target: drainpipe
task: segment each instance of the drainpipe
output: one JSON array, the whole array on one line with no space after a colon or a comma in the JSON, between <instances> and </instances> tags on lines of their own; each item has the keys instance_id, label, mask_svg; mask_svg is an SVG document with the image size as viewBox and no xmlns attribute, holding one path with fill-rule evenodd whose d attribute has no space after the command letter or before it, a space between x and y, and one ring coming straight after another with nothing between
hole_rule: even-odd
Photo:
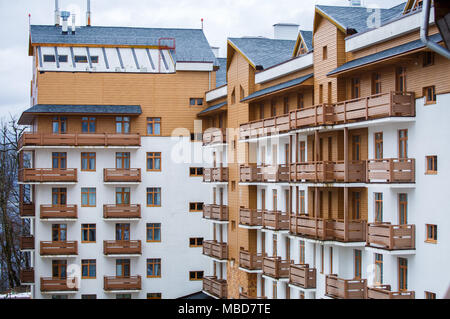
<instances>
[{"instance_id":1,"label":"drainpipe","mask_svg":"<svg viewBox=\"0 0 450 319\"><path fill-rule=\"evenodd\" d=\"M428 35L429 23L429 19L431 8L431 0L424 0L423 3L423 9L422 13L423 15L423 19L421 28L420 33L420 38L423 43L430 49L439 54L447 58L448 59L450 59L450 51L434 42L430 40Z\"/></svg>"}]
</instances>

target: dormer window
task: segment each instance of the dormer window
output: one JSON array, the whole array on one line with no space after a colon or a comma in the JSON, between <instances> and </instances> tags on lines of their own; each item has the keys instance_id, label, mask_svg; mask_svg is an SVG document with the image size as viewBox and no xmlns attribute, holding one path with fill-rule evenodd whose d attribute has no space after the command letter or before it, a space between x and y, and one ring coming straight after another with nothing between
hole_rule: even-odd
<instances>
[{"instance_id":1,"label":"dormer window","mask_svg":"<svg viewBox=\"0 0 450 319\"><path fill-rule=\"evenodd\" d=\"M47 63L55 63L56 61L55 55L44 55L43 58L44 62ZM64 63L68 62L68 56L66 55L58 55L58 59L60 63Z\"/></svg>"},{"instance_id":2,"label":"dormer window","mask_svg":"<svg viewBox=\"0 0 450 319\"><path fill-rule=\"evenodd\" d=\"M75 59L75 63L88 63L88 61L87 56L75 56L74 59Z\"/></svg>"}]
</instances>

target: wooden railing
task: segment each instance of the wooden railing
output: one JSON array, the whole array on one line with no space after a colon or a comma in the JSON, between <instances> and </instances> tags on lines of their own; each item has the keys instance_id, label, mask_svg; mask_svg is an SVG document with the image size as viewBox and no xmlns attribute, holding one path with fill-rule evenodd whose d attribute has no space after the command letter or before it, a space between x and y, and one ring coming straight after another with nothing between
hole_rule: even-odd
<instances>
[{"instance_id":1,"label":"wooden railing","mask_svg":"<svg viewBox=\"0 0 450 319\"><path fill-rule=\"evenodd\" d=\"M19 245L21 250L34 250L35 248L35 241L34 236L25 236L25 235L20 237L20 245Z\"/></svg>"},{"instance_id":2,"label":"wooden railing","mask_svg":"<svg viewBox=\"0 0 450 319\"><path fill-rule=\"evenodd\" d=\"M397 291L395 292L391 291L391 286L389 285L378 285L380 286L370 287L368 289L367 295L368 299L415 299L415 292L413 291Z\"/></svg>"},{"instance_id":3,"label":"wooden railing","mask_svg":"<svg viewBox=\"0 0 450 319\"><path fill-rule=\"evenodd\" d=\"M278 165L262 165L254 166L240 165L240 182L289 182L289 169L288 165L284 164Z\"/></svg>"},{"instance_id":4,"label":"wooden railing","mask_svg":"<svg viewBox=\"0 0 450 319\"><path fill-rule=\"evenodd\" d=\"M203 171L203 181L206 182L228 182L228 167L219 167L217 168L204 168Z\"/></svg>"},{"instance_id":5,"label":"wooden railing","mask_svg":"<svg viewBox=\"0 0 450 319\"><path fill-rule=\"evenodd\" d=\"M77 219L77 205L41 205L40 208L40 218L43 219Z\"/></svg>"},{"instance_id":6,"label":"wooden railing","mask_svg":"<svg viewBox=\"0 0 450 319\"><path fill-rule=\"evenodd\" d=\"M290 217L291 221L290 226L290 233L294 235L312 238L322 240L331 239L326 236L326 221L322 218L316 218L312 216L306 215L291 215Z\"/></svg>"},{"instance_id":7,"label":"wooden railing","mask_svg":"<svg viewBox=\"0 0 450 319\"><path fill-rule=\"evenodd\" d=\"M239 224L246 226L262 226L263 224L263 211L261 210L253 209L249 209L242 207L240 207L239 222Z\"/></svg>"},{"instance_id":8,"label":"wooden railing","mask_svg":"<svg viewBox=\"0 0 450 319\"><path fill-rule=\"evenodd\" d=\"M376 182L389 183L415 183L415 159L394 159L390 159L370 160L367 161L367 182L372 183Z\"/></svg>"},{"instance_id":9,"label":"wooden railing","mask_svg":"<svg viewBox=\"0 0 450 319\"><path fill-rule=\"evenodd\" d=\"M121 219L137 219L141 218L141 206L140 204L132 205L105 205L107 204L103 205L103 217L106 219L112 219L116 218Z\"/></svg>"},{"instance_id":10,"label":"wooden railing","mask_svg":"<svg viewBox=\"0 0 450 319\"><path fill-rule=\"evenodd\" d=\"M330 161L321 161L317 162L313 162L297 163L291 164L290 177L291 175L291 181L299 182L303 181L312 182L366 182L366 165L365 161L349 161L347 165L347 179L345 176L345 167L346 165L344 161L338 161L334 162Z\"/></svg>"},{"instance_id":11,"label":"wooden railing","mask_svg":"<svg viewBox=\"0 0 450 319\"><path fill-rule=\"evenodd\" d=\"M141 182L141 170L140 168L130 169L109 169L105 168L104 171L104 182Z\"/></svg>"},{"instance_id":12,"label":"wooden railing","mask_svg":"<svg viewBox=\"0 0 450 319\"><path fill-rule=\"evenodd\" d=\"M218 298L222 299L226 299L227 297L227 281L223 279L219 279L214 276L210 276L212 277L204 277L203 280L203 291L204 291Z\"/></svg>"},{"instance_id":13,"label":"wooden railing","mask_svg":"<svg viewBox=\"0 0 450 319\"><path fill-rule=\"evenodd\" d=\"M251 296L247 293L240 293L239 295L239 299L252 300L260 300L258 299L263 300L268 298L264 296Z\"/></svg>"},{"instance_id":14,"label":"wooden railing","mask_svg":"<svg viewBox=\"0 0 450 319\"><path fill-rule=\"evenodd\" d=\"M367 299L367 283L366 279L353 279L349 280L340 278L337 276L339 275L331 274L326 276L326 280L325 284L326 286L325 295L332 298L349 299Z\"/></svg>"},{"instance_id":15,"label":"wooden railing","mask_svg":"<svg viewBox=\"0 0 450 319\"><path fill-rule=\"evenodd\" d=\"M19 144L19 149L25 146L126 146L141 146L140 135L138 134L125 134L103 133L82 133L60 134L36 133L25 133L20 137Z\"/></svg>"},{"instance_id":16,"label":"wooden railing","mask_svg":"<svg viewBox=\"0 0 450 319\"><path fill-rule=\"evenodd\" d=\"M297 265L291 264L289 274L289 283L300 287L306 289L316 288L316 268L310 268L308 264L301 264Z\"/></svg>"},{"instance_id":17,"label":"wooden railing","mask_svg":"<svg viewBox=\"0 0 450 319\"><path fill-rule=\"evenodd\" d=\"M282 260L281 257L264 257L263 260L263 274L277 279L284 278L289 278L289 273L290 265L294 262L290 260Z\"/></svg>"},{"instance_id":18,"label":"wooden railing","mask_svg":"<svg viewBox=\"0 0 450 319\"><path fill-rule=\"evenodd\" d=\"M141 255L142 249L141 240L118 240L110 241L104 240L104 255Z\"/></svg>"},{"instance_id":19,"label":"wooden railing","mask_svg":"<svg viewBox=\"0 0 450 319\"><path fill-rule=\"evenodd\" d=\"M251 253L242 249L241 249L239 253L239 266L246 269L251 270L262 270L263 256L263 254L253 253Z\"/></svg>"},{"instance_id":20,"label":"wooden railing","mask_svg":"<svg viewBox=\"0 0 450 319\"><path fill-rule=\"evenodd\" d=\"M260 173L260 168L255 165L249 166L245 165L241 165L240 168L240 182L261 182L262 180L262 176Z\"/></svg>"},{"instance_id":21,"label":"wooden railing","mask_svg":"<svg viewBox=\"0 0 450 319\"><path fill-rule=\"evenodd\" d=\"M222 144L226 143L226 129L222 128L214 128L210 129L207 129L203 134L203 145L205 146L207 145Z\"/></svg>"},{"instance_id":22,"label":"wooden railing","mask_svg":"<svg viewBox=\"0 0 450 319\"><path fill-rule=\"evenodd\" d=\"M289 230L289 216L287 213L279 211L272 211L266 210L264 211L263 212L263 227L275 230Z\"/></svg>"},{"instance_id":23,"label":"wooden railing","mask_svg":"<svg viewBox=\"0 0 450 319\"><path fill-rule=\"evenodd\" d=\"M78 279L77 277L69 278L45 278L41 277L40 280L40 288L42 292L71 291L78 291L79 284Z\"/></svg>"},{"instance_id":24,"label":"wooden railing","mask_svg":"<svg viewBox=\"0 0 450 319\"><path fill-rule=\"evenodd\" d=\"M28 168L24 168L19 170L18 178L19 182L77 182L77 169L56 169L50 168L38 169Z\"/></svg>"},{"instance_id":25,"label":"wooden railing","mask_svg":"<svg viewBox=\"0 0 450 319\"><path fill-rule=\"evenodd\" d=\"M224 260L228 258L228 247L227 243L223 243L215 241L203 241L203 254L210 257L216 258L222 260Z\"/></svg>"},{"instance_id":26,"label":"wooden railing","mask_svg":"<svg viewBox=\"0 0 450 319\"><path fill-rule=\"evenodd\" d=\"M21 202L19 206L19 212L21 217L35 217L35 204L33 203L23 203Z\"/></svg>"},{"instance_id":27,"label":"wooden railing","mask_svg":"<svg viewBox=\"0 0 450 319\"><path fill-rule=\"evenodd\" d=\"M40 255L44 256L65 255L78 255L78 242L76 241L50 241L52 242L41 241L40 244Z\"/></svg>"},{"instance_id":28,"label":"wooden railing","mask_svg":"<svg viewBox=\"0 0 450 319\"><path fill-rule=\"evenodd\" d=\"M26 283L30 284L31 283L35 283L35 273L34 268L30 268L26 269L21 269L20 272L20 280L21 284L26 284Z\"/></svg>"},{"instance_id":29,"label":"wooden railing","mask_svg":"<svg viewBox=\"0 0 450 319\"><path fill-rule=\"evenodd\" d=\"M120 277L116 276L104 276L104 290L107 291L118 291L141 290L141 276L139 275L137 276Z\"/></svg>"},{"instance_id":30,"label":"wooden railing","mask_svg":"<svg viewBox=\"0 0 450 319\"><path fill-rule=\"evenodd\" d=\"M415 225L392 225L389 223L371 223L367 225L367 245L374 247L380 246L385 249L392 250L400 250L415 249Z\"/></svg>"},{"instance_id":31,"label":"wooden railing","mask_svg":"<svg viewBox=\"0 0 450 319\"><path fill-rule=\"evenodd\" d=\"M219 221L228 221L228 206L224 205L204 205L203 208L203 218L208 219Z\"/></svg>"}]
</instances>

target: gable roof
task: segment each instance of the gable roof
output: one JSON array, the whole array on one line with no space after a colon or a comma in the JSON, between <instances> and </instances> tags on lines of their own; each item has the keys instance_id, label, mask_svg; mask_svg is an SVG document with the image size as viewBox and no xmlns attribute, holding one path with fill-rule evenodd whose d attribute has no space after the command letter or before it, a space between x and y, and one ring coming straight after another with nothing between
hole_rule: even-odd
<instances>
[{"instance_id":1,"label":"gable roof","mask_svg":"<svg viewBox=\"0 0 450 319\"><path fill-rule=\"evenodd\" d=\"M156 47L161 38L175 38L176 51L171 53L176 61L197 62L215 62L215 57L205 36L202 29L150 28L118 27L90 26L92 27L81 26L77 28L75 34L69 33L65 35L62 34L62 27L58 26L40 25L30 25L30 45L44 44L65 45L73 44L78 46L87 45L110 46L152 47ZM162 40L162 44L172 43L172 41Z\"/></svg>"},{"instance_id":2,"label":"gable roof","mask_svg":"<svg viewBox=\"0 0 450 319\"><path fill-rule=\"evenodd\" d=\"M216 72L216 87L219 87L225 85L227 82L226 76L227 66L227 59L225 58L217 58L217 60L219 68Z\"/></svg>"},{"instance_id":3,"label":"gable roof","mask_svg":"<svg viewBox=\"0 0 450 319\"><path fill-rule=\"evenodd\" d=\"M298 50L300 46L300 43L302 40L305 45L308 52L309 51L313 50L313 33L312 31L300 30L299 32L292 56L295 57L297 54Z\"/></svg>"}]
</instances>

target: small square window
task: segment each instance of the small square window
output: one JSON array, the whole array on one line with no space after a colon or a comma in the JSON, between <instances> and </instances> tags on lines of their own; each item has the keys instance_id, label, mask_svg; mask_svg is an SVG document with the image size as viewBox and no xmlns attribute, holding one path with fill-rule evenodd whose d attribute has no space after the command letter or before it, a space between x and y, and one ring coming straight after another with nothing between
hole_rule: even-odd
<instances>
[{"instance_id":1,"label":"small square window","mask_svg":"<svg viewBox=\"0 0 450 319\"><path fill-rule=\"evenodd\" d=\"M192 247L202 247L203 243L203 238L190 238L189 241L189 246Z\"/></svg>"},{"instance_id":2,"label":"small square window","mask_svg":"<svg viewBox=\"0 0 450 319\"><path fill-rule=\"evenodd\" d=\"M437 225L426 224L426 242L431 243L437 243Z\"/></svg>"},{"instance_id":3,"label":"small square window","mask_svg":"<svg viewBox=\"0 0 450 319\"><path fill-rule=\"evenodd\" d=\"M202 271L190 271L189 274L189 280L191 281L195 281L202 280L204 275L204 272Z\"/></svg>"},{"instance_id":4,"label":"small square window","mask_svg":"<svg viewBox=\"0 0 450 319\"><path fill-rule=\"evenodd\" d=\"M56 62L55 55L45 55L43 56L44 62L52 63L50 62Z\"/></svg>"},{"instance_id":5,"label":"small square window","mask_svg":"<svg viewBox=\"0 0 450 319\"><path fill-rule=\"evenodd\" d=\"M203 168L195 167L191 167L189 171L190 171L190 176L193 177L202 177L203 175Z\"/></svg>"},{"instance_id":6,"label":"small square window","mask_svg":"<svg viewBox=\"0 0 450 319\"><path fill-rule=\"evenodd\" d=\"M436 299L436 294L428 291L425 291L425 299Z\"/></svg>"},{"instance_id":7,"label":"small square window","mask_svg":"<svg viewBox=\"0 0 450 319\"><path fill-rule=\"evenodd\" d=\"M425 104L435 104L436 102L436 95L435 86L429 86L431 87L426 87L423 89L423 93L425 98Z\"/></svg>"},{"instance_id":8,"label":"small square window","mask_svg":"<svg viewBox=\"0 0 450 319\"><path fill-rule=\"evenodd\" d=\"M328 53L327 46L324 46L323 49L323 60L326 60L328 57Z\"/></svg>"},{"instance_id":9,"label":"small square window","mask_svg":"<svg viewBox=\"0 0 450 319\"><path fill-rule=\"evenodd\" d=\"M429 66L434 65L434 54L435 53L428 51L424 53L423 58L423 67L425 67Z\"/></svg>"},{"instance_id":10,"label":"small square window","mask_svg":"<svg viewBox=\"0 0 450 319\"><path fill-rule=\"evenodd\" d=\"M162 293L147 293L147 299L162 299Z\"/></svg>"},{"instance_id":11,"label":"small square window","mask_svg":"<svg viewBox=\"0 0 450 319\"><path fill-rule=\"evenodd\" d=\"M427 156L426 159L426 174L429 175L436 175L437 173L438 166L437 165L437 156Z\"/></svg>"},{"instance_id":12,"label":"small square window","mask_svg":"<svg viewBox=\"0 0 450 319\"><path fill-rule=\"evenodd\" d=\"M75 56L74 59L75 59L75 63L88 63L88 61L87 56Z\"/></svg>"},{"instance_id":13,"label":"small square window","mask_svg":"<svg viewBox=\"0 0 450 319\"><path fill-rule=\"evenodd\" d=\"M85 243L95 243L96 241L96 224L82 224L81 227L81 232L82 242Z\"/></svg>"},{"instance_id":14,"label":"small square window","mask_svg":"<svg viewBox=\"0 0 450 319\"><path fill-rule=\"evenodd\" d=\"M192 212L199 212L203 211L203 203L199 202L191 202L189 205L189 211Z\"/></svg>"}]
</instances>

